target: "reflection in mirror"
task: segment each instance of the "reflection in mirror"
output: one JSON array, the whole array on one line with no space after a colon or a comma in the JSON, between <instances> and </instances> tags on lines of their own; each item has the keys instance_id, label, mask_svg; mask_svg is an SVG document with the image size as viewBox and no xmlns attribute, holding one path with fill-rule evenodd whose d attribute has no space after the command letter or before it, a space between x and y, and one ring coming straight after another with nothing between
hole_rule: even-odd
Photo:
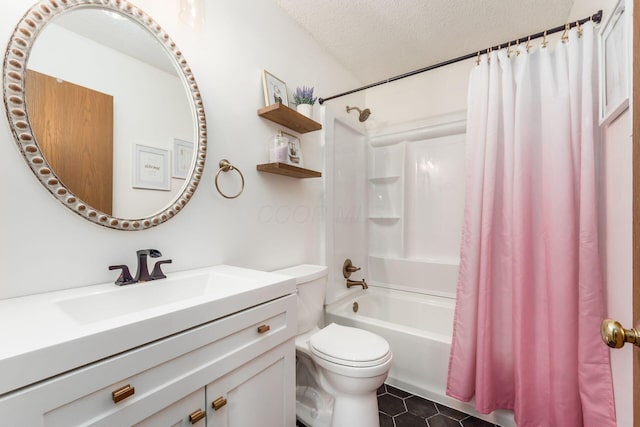
<instances>
[{"instance_id":1,"label":"reflection in mirror","mask_svg":"<svg viewBox=\"0 0 640 427\"><path fill-rule=\"evenodd\" d=\"M18 26L9 46L4 68L5 76L19 84L5 85L5 101L16 106L7 112L14 135L32 169L52 194L76 212L97 223L114 228L136 230L157 225L176 214L189 200L199 181L204 163L205 143L205 122L201 99L190 70L176 47L156 23L129 3L119 2L120 7L91 5L89 0L79 1L87 7L58 6L59 11L52 8L53 0L47 0L35 5ZM19 96L24 97L29 122L21 116ZM39 17L35 33L30 22ZM15 48L31 52L23 57ZM29 58L25 65L21 60L25 57Z\"/></svg>"}]
</instances>

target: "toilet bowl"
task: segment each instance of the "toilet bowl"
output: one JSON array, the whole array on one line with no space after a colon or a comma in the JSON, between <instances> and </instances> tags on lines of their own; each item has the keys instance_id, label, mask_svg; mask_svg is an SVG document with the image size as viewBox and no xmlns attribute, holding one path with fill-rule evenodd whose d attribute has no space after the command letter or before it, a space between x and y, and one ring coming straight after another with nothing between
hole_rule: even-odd
<instances>
[{"instance_id":1,"label":"toilet bowl","mask_svg":"<svg viewBox=\"0 0 640 427\"><path fill-rule=\"evenodd\" d=\"M307 427L370 427L379 425L376 390L384 383L392 363L392 354L386 341L381 337L368 331L336 324L331 324L322 328L324 295L326 287L327 266L301 265L274 272L296 278L298 295L298 334L296 338L296 354L297 358L296 377L296 415Z\"/></svg>"}]
</instances>

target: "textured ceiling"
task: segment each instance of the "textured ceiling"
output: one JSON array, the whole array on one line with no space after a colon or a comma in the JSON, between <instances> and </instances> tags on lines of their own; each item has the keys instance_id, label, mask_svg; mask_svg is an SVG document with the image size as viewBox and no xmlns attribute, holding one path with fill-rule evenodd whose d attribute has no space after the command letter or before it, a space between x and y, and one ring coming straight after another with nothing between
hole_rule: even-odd
<instances>
[{"instance_id":1,"label":"textured ceiling","mask_svg":"<svg viewBox=\"0 0 640 427\"><path fill-rule=\"evenodd\" d=\"M326 0L273 0L318 41L331 54L365 84L375 82L479 50L563 24L568 17L574 0Z\"/></svg>"}]
</instances>

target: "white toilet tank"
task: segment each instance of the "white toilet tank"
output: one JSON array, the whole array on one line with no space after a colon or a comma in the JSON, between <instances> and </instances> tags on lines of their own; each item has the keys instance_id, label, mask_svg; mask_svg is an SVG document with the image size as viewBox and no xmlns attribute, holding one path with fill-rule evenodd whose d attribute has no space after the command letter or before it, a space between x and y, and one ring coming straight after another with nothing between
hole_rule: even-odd
<instances>
[{"instance_id":1,"label":"white toilet tank","mask_svg":"<svg viewBox=\"0 0 640 427\"><path fill-rule=\"evenodd\" d=\"M275 271L275 273L296 278L297 294L298 335L302 334L317 326L321 328L323 321L323 310L327 281L328 267L319 265L303 264Z\"/></svg>"}]
</instances>

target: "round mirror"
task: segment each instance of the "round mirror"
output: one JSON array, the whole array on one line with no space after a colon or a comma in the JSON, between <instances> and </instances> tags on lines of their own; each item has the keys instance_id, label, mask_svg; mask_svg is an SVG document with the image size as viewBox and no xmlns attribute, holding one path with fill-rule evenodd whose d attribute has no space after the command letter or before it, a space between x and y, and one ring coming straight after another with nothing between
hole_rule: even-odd
<instances>
[{"instance_id":1,"label":"round mirror","mask_svg":"<svg viewBox=\"0 0 640 427\"><path fill-rule=\"evenodd\" d=\"M206 153L206 125L203 104L193 74L179 50L162 28L140 9L125 1L77 0L72 4L55 0L43 0L31 8L16 27L8 46L4 63L4 96L8 119L16 142L33 172L49 192L72 211L99 225L122 230L140 230L158 225L177 214L191 198L201 178Z\"/></svg>"}]
</instances>

